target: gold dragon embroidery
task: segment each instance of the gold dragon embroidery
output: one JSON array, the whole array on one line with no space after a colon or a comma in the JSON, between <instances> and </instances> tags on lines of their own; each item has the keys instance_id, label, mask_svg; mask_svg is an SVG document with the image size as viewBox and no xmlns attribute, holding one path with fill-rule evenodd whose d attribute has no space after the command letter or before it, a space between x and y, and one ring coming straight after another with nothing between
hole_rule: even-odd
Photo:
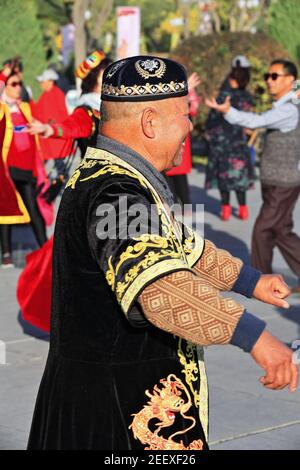
<instances>
[{"instance_id":1,"label":"gold dragon embroidery","mask_svg":"<svg viewBox=\"0 0 300 470\"><path fill-rule=\"evenodd\" d=\"M185 415L192 406L192 399L187 389L181 380L175 374L170 374L167 379L160 379L161 388L157 385L154 386L152 395L147 389L145 393L150 400L141 411L133 415L134 419L129 427L132 431L135 439L139 440L142 444L147 445L144 450L203 450L203 443L201 439L192 441L186 448L182 440L178 442L174 440L175 436L183 435L196 426L196 421L194 417ZM191 422L191 425L180 431L177 431L167 438L161 434L162 429L172 426L174 424L177 412L187 420ZM157 429L152 431L149 426L151 419L159 420L155 425Z\"/></svg>"}]
</instances>

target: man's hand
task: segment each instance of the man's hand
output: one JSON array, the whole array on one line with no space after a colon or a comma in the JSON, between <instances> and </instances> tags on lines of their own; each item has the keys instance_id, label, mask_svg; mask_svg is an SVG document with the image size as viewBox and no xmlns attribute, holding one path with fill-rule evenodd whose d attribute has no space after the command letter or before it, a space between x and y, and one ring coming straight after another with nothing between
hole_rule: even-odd
<instances>
[{"instance_id":1,"label":"man's hand","mask_svg":"<svg viewBox=\"0 0 300 470\"><path fill-rule=\"evenodd\" d=\"M297 389L298 381L298 368L292 361L293 351L286 346L268 332L264 331L261 335L251 351L251 354L254 360L265 370L266 374L260 378L260 382L267 388L274 390L280 390L289 385L289 392L293 392Z\"/></svg>"},{"instance_id":2,"label":"man's hand","mask_svg":"<svg viewBox=\"0 0 300 470\"><path fill-rule=\"evenodd\" d=\"M219 112L226 114L229 110L231 105L230 96L227 96L223 104L218 104L215 98L210 99L208 98L205 99L205 104L212 109L214 109Z\"/></svg>"},{"instance_id":3,"label":"man's hand","mask_svg":"<svg viewBox=\"0 0 300 470\"><path fill-rule=\"evenodd\" d=\"M275 306L286 309L289 308L289 303L283 300L290 295L291 291L285 282L282 276L278 274L275 275L269 274L265 275L261 275L261 276L254 290L253 295L256 299Z\"/></svg>"},{"instance_id":4,"label":"man's hand","mask_svg":"<svg viewBox=\"0 0 300 470\"><path fill-rule=\"evenodd\" d=\"M28 133L32 135L40 134L41 135L46 138L47 138L54 134L54 132L51 126L47 124L45 124L37 120L34 120L29 124L28 129Z\"/></svg>"}]
</instances>

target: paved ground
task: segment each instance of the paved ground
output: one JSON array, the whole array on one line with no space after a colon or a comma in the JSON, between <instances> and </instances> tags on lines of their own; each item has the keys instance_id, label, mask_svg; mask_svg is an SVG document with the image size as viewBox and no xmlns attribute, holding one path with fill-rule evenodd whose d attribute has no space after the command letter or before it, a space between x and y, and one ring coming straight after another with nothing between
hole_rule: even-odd
<instances>
[{"instance_id":1,"label":"paved ground","mask_svg":"<svg viewBox=\"0 0 300 470\"><path fill-rule=\"evenodd\" d=\"M275 392L265 390L259 383L260 369L255 365L250 356L231 346L208 348L206 353L210 390L210 441L212 449L300 449L300 391L290 395L287 391ZM15 287L21 268L0 271L0 339L6 343L6 365L0 365L0 449L25 449L36 395L44 367L48 349L47 337L27 326L21 320L15 296ZM194 169L190 178L194 202L205 203L205 236L247 261L249 257L249 242L254 219L260 206L260 197L258 188L249 194L249 201L251 216L249 222L242 222L235 217L228 223L222 222L218 217L219 204L217 192L212 192L208 195L200 189L203 185L203 174ZM287 343L300 339L300 296L293 296L291 300L291 307L289 311L283 311L249 300L244 302L249 310L266 320L271 331ZM22 266L24 251L33 249L33 241L29 228L15 229L14 240L16 249L15 258L18 265ZM276 253L274 263L277 271L283 273L290 284L294 285L298 282L291 274L280 255ZM300 234L300 201L295 212L296 230ZM0 344L0 362L3 361Z\"/></svg>"}]
</instances>

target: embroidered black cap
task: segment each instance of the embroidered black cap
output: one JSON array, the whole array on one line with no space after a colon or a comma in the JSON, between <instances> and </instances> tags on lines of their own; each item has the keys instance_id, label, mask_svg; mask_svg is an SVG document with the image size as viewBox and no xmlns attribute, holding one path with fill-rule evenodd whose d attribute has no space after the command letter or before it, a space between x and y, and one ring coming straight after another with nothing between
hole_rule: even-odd
<instances>
[{"instance_id":1,"label":"embroidered black cap","mask_svg":"<svg viewBox=\"0 0 300 470\"><path fill-rule=\"evenodd\" d=\"M187 74L185 68L180 64L172 60L153 56L134 56L114 62L106 68L103 75L101 99L105 101L147 101L160 100L168 98L184 96L188 94Z\"/></svg>"}]
</instances>

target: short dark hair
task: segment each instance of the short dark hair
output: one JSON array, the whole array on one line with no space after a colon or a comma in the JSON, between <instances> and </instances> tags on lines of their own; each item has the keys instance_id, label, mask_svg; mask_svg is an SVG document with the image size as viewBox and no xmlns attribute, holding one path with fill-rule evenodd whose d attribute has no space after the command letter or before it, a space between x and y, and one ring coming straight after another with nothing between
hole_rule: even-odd
<instances>
[{"instance_id":1,"label":"short dark hair","mask_svg":"<svg viewBox=\"0 0 300 470\"><path fill-rule=\"evenodd\" d=\"M275 59L277 60L273 60L270 65L282 65L285 73L289 74L287 75L292 75L296 80L298 76L298 71L296 66L293 62L283 59Z\"/></svg>"},{"instance_id":2,"label":"short dark hair","mask_svg":"<svg viewBox=\"0 0 300 470\"><path fill-rule=\"evenodd\" d=\"M247 86L250 80L250 68L248 67L244 67L236 66L238 67L233 67L229 75L229 79L233 79L237 82L239 90L240 89L245 89Z\"/></svg>"},{"instance_id":3,"label":"short dark hair","mask_svg":"<svg viewBox=\"0 0 300 470\"><path fill-rule=\"evenodd\" d=\"M11 58L7 59L2 63L3 67L6 65L8 65L12 63L13 61L17 61L17 65L21 73L23 70L23 64L20 58L18 57L14 57L16 58Z\"/></svg>"}]
</instances>

